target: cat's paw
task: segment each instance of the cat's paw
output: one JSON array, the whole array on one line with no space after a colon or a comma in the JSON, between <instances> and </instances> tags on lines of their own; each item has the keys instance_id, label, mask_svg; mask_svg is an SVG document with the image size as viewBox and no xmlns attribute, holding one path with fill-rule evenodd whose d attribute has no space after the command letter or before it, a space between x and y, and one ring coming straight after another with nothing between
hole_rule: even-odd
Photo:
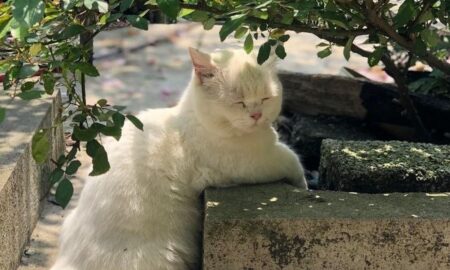
<instances>
[{"instance_id":1,"label":"cat's paw","mask_svg":"<svg viewBox=\"0 0 450 270\"><path fill-rule=\"evenodd\" d=\"M306 179L304 175L300 176L302 177L297 178L289 179L289 183L299 188L306 189L308 189L308 185Z\"/></svg>"}]
</instances>

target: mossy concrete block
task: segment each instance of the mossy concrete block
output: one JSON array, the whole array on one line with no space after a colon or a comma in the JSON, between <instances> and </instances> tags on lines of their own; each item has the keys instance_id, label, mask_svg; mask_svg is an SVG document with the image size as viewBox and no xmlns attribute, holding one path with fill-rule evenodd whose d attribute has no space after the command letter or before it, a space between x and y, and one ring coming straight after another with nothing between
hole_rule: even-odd
<instances>
[{"instance_id":1,"label":"mossy concrete block","mask_svg":"<svg viewBox=\"0 0 450 270\"><path fill-rule=\"evenodd\" d=\"M388 192L443 192L450 191L450 145L438 145L419 143L412 143L396 141L350 141L324 140L321 147L320 178L319 185L324 189L373 193Z\"/></svg>"},{"instance_id":2,"label":"mossy concrete block","mask_svg":"<svg viewBox=\"0 0 450 270\"><path fill-rule=\"evenodd\" d=\"M271 184L228 188L224 189L208 189L205 193L205 213L203 245L203 266L205 270L276 269L305 269L314 270L335 269L358 270L362 269L407 270L411 269L436 270L450 269L450 193L428 196L424 193L363 194L328 191L302 191L288 184Z\"/></svg>"},{"instance_id":3,"label":"mossy concrete block","mask_svg":"<svg viewBox=\"0 0 450 270\"><path fill-rule=\"evenodd\" d=\"M59 113L60 95L50 98L28 101L16 99L12 102L8 96L0 97L0 106L6 108L6 119L0 125L0 258L0 269L5 270L16 269L19 263L23 248L29 238L38 218L42 203L49 188L48 177L52 169L52 163L37 164L33 159L31 152L31 142L34 132L41 128L48 128L52 126L56 117ZM62 127L59 125L49 133L51 157L56 160L64 151L64 141Z\"/></svg>"}]
</instances>

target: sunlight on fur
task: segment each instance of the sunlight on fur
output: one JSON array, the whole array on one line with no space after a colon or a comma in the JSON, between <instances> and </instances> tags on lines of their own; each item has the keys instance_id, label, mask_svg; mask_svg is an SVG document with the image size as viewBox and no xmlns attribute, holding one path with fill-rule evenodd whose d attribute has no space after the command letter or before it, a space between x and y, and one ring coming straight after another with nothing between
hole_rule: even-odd
<instances>
[{"instance_id":1,"label":"sunlight on fur","mask_svg":"<svg viewBox=\"0 0 450 270\"><path fill-rule=\"evenodd\" d=\"M207 187L222 187L247 183L261 183L286 179L298 187L307 188L303 170L297 155L283 143L279 142L277 134L272 125L281 110L282 89L275 70L275 60L271 59L261 66L257 64L254 55L247 55L243 50L223 50L207 54L194 49L189 49L194 69L192 77L178 105L174 108L146 110L137 116L144 124L144 133L127 122L120 142L109 141L106 146L111 166L110 172L89 179L81 194L79 204L65 220L62 231L59 256L52 270L176 270L199 269L199 262L201 222L200 194Z\"/></svg>"}]
</instances>

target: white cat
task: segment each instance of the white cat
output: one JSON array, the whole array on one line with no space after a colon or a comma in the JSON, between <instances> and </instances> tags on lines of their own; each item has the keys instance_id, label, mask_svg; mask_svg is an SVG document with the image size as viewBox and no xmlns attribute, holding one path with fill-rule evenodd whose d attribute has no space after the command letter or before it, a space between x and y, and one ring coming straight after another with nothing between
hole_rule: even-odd
<instances>
[{"instance_id":1,"label":"white cat","mask_svg":"<svg viewBox=\"0 0 450 270\"><path fill-rule=\"evenodd\" d=\"M128 124L124 127L122 139L107 146L111 168L108 173L88 180L80 198L78 206L65 220L62 231L59 256L52 270L135 270L197 269L199 258L199 234L201 229L200 194L208 186L227 186L244 183L262 183L286 178L298 187L307 188L303 169L296 154L284 144L278 141L277 133L271 126L281 110L282 90L272 62L259 66L254 57L237 50L222 50L209 55L190 48L194 70L192 78L178 105L173 108L148 110L138 116L144 123L144 133Z\"/></svg>"}]
</instances>

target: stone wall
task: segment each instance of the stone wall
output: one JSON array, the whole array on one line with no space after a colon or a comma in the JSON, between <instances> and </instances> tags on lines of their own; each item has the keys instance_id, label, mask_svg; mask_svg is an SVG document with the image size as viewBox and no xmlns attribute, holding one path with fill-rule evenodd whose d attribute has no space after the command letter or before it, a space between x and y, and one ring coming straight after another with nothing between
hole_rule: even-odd
<instances>
[{"instance_id":1,"label":"stone wall","mask_svg":"<svg viewBox=\"0 0 450 270\"><path fill-rule=\"evenodd\" d=\"M17 269L23 248L32 232L37 221L44 200L49 188L47 179L53 167L50 161L43 164L37 164L33 159L31 153L31 140L35 131L41 128L48 128L52 126L58 113L61 100L60 95L50 98L27 101L18 99L12 100L5 96L0 98L0 106L5 107L7 111L6 119L0 125L0 248L0 270ZM64 142L62 126L58 124L49 134L51 145L51 157L56 160L64 151Z\"/></svg>"}]
</instances>

